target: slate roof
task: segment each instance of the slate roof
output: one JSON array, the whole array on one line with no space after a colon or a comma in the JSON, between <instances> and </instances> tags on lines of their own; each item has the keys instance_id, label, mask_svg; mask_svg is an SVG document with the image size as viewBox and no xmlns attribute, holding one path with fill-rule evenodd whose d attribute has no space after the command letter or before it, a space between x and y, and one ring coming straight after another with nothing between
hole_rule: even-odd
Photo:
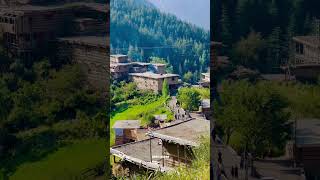
<instances>
[{"instance_id":1,"label":"slate roof","mask_svg":"<svg viewBox=\"0 0 320 180\"><path fill-rule=\"evenodd\" d=\"M297 120L296 135L296 144L298 147L301 146L320 146L320 119L299 119L301 120Z\"/></svg>"},{"instance_id":2,"label":"slate roof","mask_svg":"<svg viewBox=\"0 0 320 180\"><path fill-rule=\"evenodd\" d=\"M113 126L114 129L135 129L140 128L140 121L138 120L119 120L115 122Z\"/></svg>"},{"instance_id":3,"label":"slate roof","mask_svg":"<svg viewBox=\"0 0 320 180\"><path fill-rule=\"evenodd\" d=\"M148 133L149 136L159 138L176 144L192 146L198 146L200 142L200 137L203 136L209 135L210 131L210 122L206 120L198 119L190 119L192 120L185 121L157 130Z\"/></svg>"}]
</instances>

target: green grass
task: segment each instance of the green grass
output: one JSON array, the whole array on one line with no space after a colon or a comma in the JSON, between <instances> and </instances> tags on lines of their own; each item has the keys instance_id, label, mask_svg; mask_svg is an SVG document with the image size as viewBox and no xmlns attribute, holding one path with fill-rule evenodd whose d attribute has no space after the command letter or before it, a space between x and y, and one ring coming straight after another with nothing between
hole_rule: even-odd
<instances>
[{"instance_id":1,"label":"green grass","mask_svg":"<svg viewBox=\"0 0 320 180\"><path fill-rule=\"evenodd\" d=\"M89 139L85 140L79 140L75 141L71 144L60 148L39 161L21 164L16 170L10 178L10 180L23 180L27 179L34 180L58 180L69 179L73 178L78 175L86 169L95 167L98 164L104 161L106 150L106 144L104 139Z\"/></svg>"},{"instance_id":2,"label":"green grass","mask_svg":"<svg viewBox=\"0 0 320 180\"><path fill-rule=\"evenodd\" d=\"M167 100L167 98L161 97L156 101L152 102L148 104L142 105L135 105L130 107L124 111L119 113L115 113L115 114L112 118L111 116L110 129L111 127L110 134L110 145L113 145L114 143L115 138L114 131L112 127L116 121L121 120L141 120L141 124L145 126L148 122L143 121L142 115L146 113L159 114L166 114L168 115L168 119L173 119L173 116L171 112L164 106Z\"/></svg>"}]
</instances>

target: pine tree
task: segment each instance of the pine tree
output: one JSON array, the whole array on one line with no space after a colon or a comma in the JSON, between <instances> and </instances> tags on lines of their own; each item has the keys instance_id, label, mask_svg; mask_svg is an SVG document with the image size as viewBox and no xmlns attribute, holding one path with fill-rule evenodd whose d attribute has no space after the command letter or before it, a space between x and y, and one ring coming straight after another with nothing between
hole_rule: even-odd
<instances>
[{"instance_id":1,"label":"pine tree","mask_svg":"<svg viewBox=\"0 0 320 180\"><path fill-rule=\"evenodd\" d=\"M280 63L280 60L281 46L280 47L281 42L280 37L281 31L280 27L275 27L272 31L272 32L269 37L269 56L270 61L271 61L269 65L270 70L272 70L272 68L278 67Z\"/></svg>"},{"instance_id":2,"label":"pine tree","mask_svg":"<svg viewBox=\"0 0 320 180\"><path fill-rule=\"evenodd\" d=\"M227 10L225 6L222 6L222 12L221 23L222 31L221 38L222 36L222 41L224 44L231 45L232 35L231 33L230 22Z\"/></svg>"}]
</instances>

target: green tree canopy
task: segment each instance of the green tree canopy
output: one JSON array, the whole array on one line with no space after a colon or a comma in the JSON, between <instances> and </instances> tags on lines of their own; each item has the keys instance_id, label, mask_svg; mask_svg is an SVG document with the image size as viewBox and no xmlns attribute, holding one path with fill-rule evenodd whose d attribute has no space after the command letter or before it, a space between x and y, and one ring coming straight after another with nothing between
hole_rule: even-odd
<instances>
[{"instance_id":1,"label":"green tree canopy","mask_svg":"<svg viewBox=\"0 0 320 180\"><path fill-rule=\"evenodd\" d=\"M266 152L270 152L274 147L283 148L287 140L290 136L290 126L288 122L291 114L287 111L288 101L273 88L271 84L265 82L261 82L257 84L251 84L245 81L238 82L223 82L223 90L220 94L222 103L219 106L215 104L216 108L215 115L217 119L217 123L224 130L227 140L235 132L241 136L242 142L242 148L246 148L256 155L261 155Z\"/></svg>"},{"instance_id":2,"label":"green tree canopy","mask_svg":"<svg viewBox=\"0 0 320 180\"><path fill-rule=\"evenodd\" d=\"M194 111L198 110L200 101L200 93L196 90L192 88L183 87L185 88L180 88L177 95L177 99L179 103L180 103L182 108L189 111Z\"/></svg>"}]
</instances>

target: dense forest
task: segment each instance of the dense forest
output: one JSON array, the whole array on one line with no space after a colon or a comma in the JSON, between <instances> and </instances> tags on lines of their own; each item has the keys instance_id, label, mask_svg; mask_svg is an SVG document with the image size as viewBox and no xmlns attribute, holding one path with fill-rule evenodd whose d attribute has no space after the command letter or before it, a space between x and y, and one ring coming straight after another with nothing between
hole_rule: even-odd
<instances>
[{"instance_id":1,"label":"dense forest","mask_svg":"<svg viewBox=\"0 0 320 180\"><path fill-rule=\"evenodd\" d=\"M231 145L238 153L248 151L257 157L278 157L284 155L286 143L293 137L292 119L319 118L319 83L306 83L298 81L285 82L267 81L258 77L263 73L285 73L280 70L280 66L290 58L292 48L292 36L320 35L319 12L320 2L315 0L215 0L211 10L212 15L211 22L211 36L214 41L220 41L226 46L217 50L218 55L228 56L231 62L229 68L222 69L216 68L214 74L217 86L215 90L214 115L216 121L215 128L226 144ZM232 76L241 70L243 72L237 79Z\"/></svg>"},{"instance_id":2,"label":"dense forest","mask_svg":"<svg viewBox=\"0 0 320 180\"><path fill-rule=\"evenodd\" d=\"M256 69L262 72L270 73L279 71L279 65L289 58L290 41L293 36L302 35L314 35L319 33L319 24L317 21L320 15L319 6L320 8L320 2L315 0L271 0L267 1L255 0L230 0L226 1L220 0L216 0L212 8L212 12L213 16L211 22L213 26L212 30L213 40L222 42L228 47L222 52L230 57L233 63L243 65L252 69Z\"/></svg>"},{"instance_id":3,"label":"dense forest","mask_svg":"<svg viewBox=\"0 0 320 180\"><path fill-rule=\"evenodd\" d=\"M79 66L69 63L59 63L53 58L43 58L32 61L8 58L0 47L0 151L0 176L9 176L13 174L19 166L29 162L35 162L41 160L49 154L55 151L60 147L65 146L77 140L89 138L100 138L105 136L106 130L105 124L106 112L106 105L105 101L101 101L101 92L96 91L88 85L84 86L85 76ZM59 167L53 167L52 172Z\"/></svg>"},{"instance_id":4,"label":"dense forest","mask_svg":"<svg viewBox=\"0 0 320 180\"><path fill-rule=\"evenodd\" d=\"M209 43L210 39L209 32L188 23L182 21L173 15L162 13L149 2L130 0L111 0L110 4L111 10L110 34L111 46L111 53L117 53L128 54L130 58L139 61L150 61L150 57L159 57L165 59L173 68L173 72L181 75L182 76L187 73L192 73L194 81L197 81L201 72L205 72L209 66Z\"/></svg>"}]
</instances>

